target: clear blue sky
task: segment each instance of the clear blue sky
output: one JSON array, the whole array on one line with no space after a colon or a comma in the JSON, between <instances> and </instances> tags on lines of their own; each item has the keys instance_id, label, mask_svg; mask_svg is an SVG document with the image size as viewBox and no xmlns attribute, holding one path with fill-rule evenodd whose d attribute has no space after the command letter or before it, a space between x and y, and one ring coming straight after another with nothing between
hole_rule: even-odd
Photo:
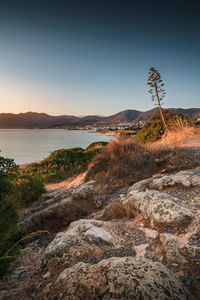
<instances>
[{"instance_id":1,"label":"clear blue sky","mask_svg":"<svg viewBox=\"0 0 200 300\"><path fill-rule=\"evenodd\" d=\"M96 1L50 1L10 1L0 1L0 112L12 112L16 113L30 111L44 112L55 115L64 114L81 115L92 114L109 115L127 109L135 109L144 111L153 107L151 100L147 92L146 81L149 67L153 66L158 69L164 81L167 94L164 107L200 107L199 89L200 81L200 22L199 17L200 5L191 0L188 4L181 1L139 1L118 0Z\"/></svg>"}]
</instances>

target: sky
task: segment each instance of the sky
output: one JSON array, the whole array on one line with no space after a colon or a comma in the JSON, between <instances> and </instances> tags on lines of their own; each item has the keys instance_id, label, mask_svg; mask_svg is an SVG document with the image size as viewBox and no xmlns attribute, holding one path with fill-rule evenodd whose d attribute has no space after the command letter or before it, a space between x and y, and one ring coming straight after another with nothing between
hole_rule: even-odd
<instances>
[{"instance_id":1,"label":"sky","mask_svg":"<svg viewBox=\"0 0 200 300\"><path fill-rule=\"evenodd\" d=\"M200 79L200 20L199 16L200 4L193 0L189 1L168 0L164 1L95 0L91 1L83 0L60 1L42 0L16 1L0 0L0 112L8 112L17 113L30 111L43 112L53 115L75 115L80 116L92 114L103 115L110 115L126 109L133 109L145 111L154 107L148 94L147 81L149 68L153 66L159 71L165 84L166 96L162 107L180 107L185 108L200 107L199 89Z\"/></svg>"}]
</instances>

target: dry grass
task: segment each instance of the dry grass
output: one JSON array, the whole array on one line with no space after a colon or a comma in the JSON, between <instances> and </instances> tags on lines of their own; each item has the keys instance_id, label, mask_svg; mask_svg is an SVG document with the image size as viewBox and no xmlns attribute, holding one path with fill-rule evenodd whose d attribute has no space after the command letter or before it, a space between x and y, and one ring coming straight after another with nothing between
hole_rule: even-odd
<instances>
[{"instance_id":1,"label":"dry grass","mask_svg":"<svg viewBox=\"0 0 200 300\"><path fill-rule=\"evenodd\" d=\"M102 215L101 215L99 219L102 220L107 221L119 219L127 218L128 215L130 217L127 212L126 208L122 205L121 201L116 200L114 201L105 207L105 208Z\"/></svg>"},{"instance_id":2,"label":"dry grass","mask_svg":"<svg viewBox=\"0 0 200 300\"><path fill-rule=\"evenodd\" d=\"M196 134L196 128L192 127L182 126L175 126L177 127L170 128L170 130L165 132L165 133L162 138L158 141L154 143L154 145L167 146L180 146L184 140Z\"/></svg>"},{"instance_id":3,"label":"dry grass","mask_svg":"<svg viewBox=\"0 0 200 300\"><path fill-rule=\"evenodd\" d=\"M8 249L4 255L0 257L0 261L11 259L12 260L16 258L18 256L9 255L10 252L13 252L11 251L19 245L17 244L19 244L25 241L34 239L36 237L46 234L50 235L50 232L46 230L38 230L40 231L33 232L29 234L28 234L22 238L14 244L13 245L12 247Z\"/></svg>"},{"instance_id":4,"label":"dry grass","mask_svg":"<svg viewBox=\"0 0 200 300\"><path fill-rule=\"evenodd\" d=\"M167 163L167 157L172 154L172 152L176 155L177 150L173 150L158 146L156 147L143 146L138 144L131 139L120 139L115 141L111 141L93 160L90 166L87 175L86 180L95 179L98 183L103 184L111 189L113 188L120 187L132 184L142 179L147 178L160 171Z\"/></svg>"}]
</instances>

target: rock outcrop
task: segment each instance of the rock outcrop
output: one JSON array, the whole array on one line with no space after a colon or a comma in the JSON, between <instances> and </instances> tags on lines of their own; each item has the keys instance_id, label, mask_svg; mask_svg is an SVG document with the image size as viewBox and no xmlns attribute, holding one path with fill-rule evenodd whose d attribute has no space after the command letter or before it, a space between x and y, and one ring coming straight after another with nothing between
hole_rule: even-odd
<instances>
[{"instance_id":1,"label":"rock outcrop","mask_svg":"<svg viewBox=\"0 0 200 300\"><path fill-rule=\"evenodd\" d=\"M58 274L59 271L64 269L66 266L70 266L77 262L86 260L91 257L100 257L107 251L116 247L116 241L112 234L105 230L106 222L94 220L81 219L72 223L69 228L65 231L57 234L54 239L48 246L45 251L43 261L43 265L47 265L49 273L53 273Z\"/></svg>"},{"instance_id":2,"label":"rock outcrop","mask_svg":"<svg viewBox=\"0 0 200 300\"><path fill-rule=\"evenodd\" d=\"M48 241L33 241L23 250L23 255L15 261L11 267L11 272L4 281L1 293L0 299L47 299L51 300L60 299L89 299L184 299L198 299L200 292L199 284L200 278L200 167L192 170L182 171L175 174L159 174L139 182L126 189L118 190L110 195L105 195L97 190L94 182L89 182L72 189L62 189L43 195L41 199L21 215L20 224L22 234L34 229L51 229L51 235ZM26 268L27 261L31 261L30 254L36 259L33 269Z\"/></svg>"},{"instance_id":3,"label":"rock outcrop","mask_svg":"<svg viewBox=\"0 0 200 300\"><path fill-rule=\"evenodd\" d=\"M150 184L151 188L157 189L161 190L166 187L178 185L181 185L186 188L195 187L200 187L200 169L198 168L195 170L189 170L181 171L175 174L172 174L159 177L161 178L156 178L152 180Z\"/></svg>"},{"instance_id":4,"label":"rock outcrop","mask_svg":"<svg viewBox=\"0 0 200 300\"><path fill-rule=\"evenodd\" d=\"M169 195L165 193L152 190L144 191L140 192L140 191L134 189L130 189L128 196L123 203L128 203L130 209L137 210L145 214L154 221L165 226L184 226L190 223L194 217L192 212L190 210L183 207L178 204L178 199Z\"/></svg>"},{"instance_id":5,"label":"rock outcrop","mask_svg":"<svg viewBox=\"0 0 200 300\"><path fill-rule=\"evenodd\" d=\"M189 299L189 295L187 291L184 287L170 271L165 268L162 264L153 262L145 259L137 259L129 257L121 258L117 258L113 257L113 258L103 260L95 265L80 263L63 271L58 278L53 289L59 291L59 295L53 291L53 295L58 296L58 299L101 299L105 300L110 299L122 299L126 300L137 299L172 299L180 300ZM51 295L51 294L47 292L46 296Z\"/></svg>"},{"instance_id":6,"label":"rock outcrop","mask_svg":"<svg viewBox=\"0 0 200 300\"><path fill-rule=\"evenodd\" d=\"M21 234L23 235L37 230L50 230L55 232L74 221L93 212L101 207L105 199L105 197L99 193L95 186L93 181L90 181L79 186L73 189L68 189L70 190L63 189L48 193L43 196L30 208L21 213L19 225Z\"/></svg>"},{"instance_id":7,"label":"rock outcrop","mask_svg":"<svg viewBox=\"0 0 200 300\"><path fill-rule=\"evenodd\" d=\"M200 169L198 168L193 170L181 171L175 174L167 175L158 175L153 178L146 179L133 185L129 190L127 196L120 198L124 206L128 207L128 209L134 213L137 211L144 214L154 222L165 227L185 228L188 225L194 220L194 213L197 213L198 209L198 203L199 199L197 193L195 193L196 204L191 198L186 197L186 194L191 194L193 190L200 190ZM185 190L187 190L180 196L180 191ZM171 191L175 188L175 192Z\"/></svg>"}]
</instances>

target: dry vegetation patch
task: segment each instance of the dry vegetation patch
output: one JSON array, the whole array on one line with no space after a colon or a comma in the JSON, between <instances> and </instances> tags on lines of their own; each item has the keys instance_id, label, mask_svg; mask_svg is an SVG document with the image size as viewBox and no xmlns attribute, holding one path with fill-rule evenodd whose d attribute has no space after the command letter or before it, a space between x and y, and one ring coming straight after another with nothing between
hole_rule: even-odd
<instances>
[{"instance_id":1,"label":"dry vegetation patch","mask_svg":"<svg viewBox=\"0 0 200 300\"><path fill-rule=\"evenodd\" d=\"M111 190L116 188L132 184L140 180L150 177L154 174L160 172L164 168L165 168L169 160L169 157L178 156L179 154L177 149L171 149L160 146L146 146L140 145L135 142L131 139L118 139L118 140L110 142L100 153L96 155L89 167L88 174L87 172L86 180L95 179L99 183L103 184Z\"/></svg>"},{"instance_id":2,"label":"dry vegetation patch","mask_svg":"<svg viewBox=\"0 0 200 300\"><path fill-rule=\"evenodd\" d=\"M170 130L165 132L165 133L160 140L154 143L155 145L172 146L180 146L186 139L191 138L196 136L198 132L198 129L194 127L182 126L176 126L178 127L174 127L170 128ZM191 148L193 146L192 142L191 144ZM199 145L200 147L200 142Z\"/></svg>"}]
</instances>

